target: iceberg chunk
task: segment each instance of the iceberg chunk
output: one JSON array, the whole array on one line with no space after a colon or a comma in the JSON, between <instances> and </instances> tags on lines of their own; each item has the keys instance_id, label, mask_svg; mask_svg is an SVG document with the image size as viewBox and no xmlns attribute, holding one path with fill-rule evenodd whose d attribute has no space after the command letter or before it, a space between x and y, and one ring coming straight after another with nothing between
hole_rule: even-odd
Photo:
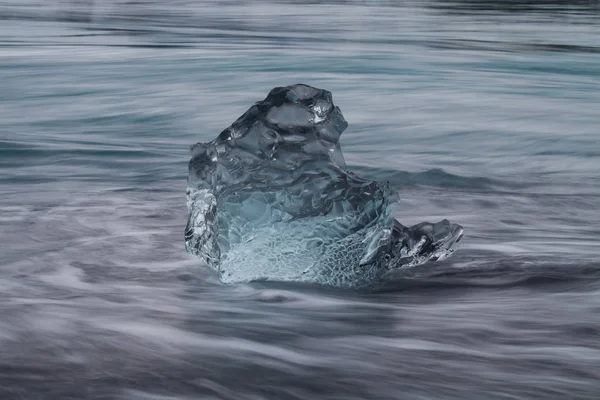
<instances>
[{"instance_id":1,"label":"iceberg chunk","mask_svg":"<svg viewBox=\"0 0 600 400\"><path fill-rule=\"evenodd\" d=\"M376 283L391 269L412 266L449 257L462 237L462 227L444 220L435 224L423 223L410 227L403 226L393 216L397 195L388 184L363 179L347 170L339 142L340 135L348 125L339 108L333 105L331 92L300 84L274 88L263 101L256 103L213 141L192 146L187 192L188 220L185 232L185 244L188 252L199 257L218 272L222 281L231 283L261 280L306 282L343 287L365 287Z\"/></svg>"}]
</instances>

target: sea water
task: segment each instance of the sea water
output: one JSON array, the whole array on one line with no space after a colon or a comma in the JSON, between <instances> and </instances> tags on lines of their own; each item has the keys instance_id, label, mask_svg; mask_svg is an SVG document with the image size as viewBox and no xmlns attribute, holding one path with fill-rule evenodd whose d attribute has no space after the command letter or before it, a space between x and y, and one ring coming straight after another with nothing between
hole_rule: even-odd
<instances>
[{"instance_id":1,"label":"sea water","mask_svg":"<svg viewBox=\"0 0 600 400\"><path fill-rule=\"evenodd\" d=\"M600 388L600 18L598 2L435 1L211 2L159 1L3 1L0 9L0 399L597 399ZM183 237L186 220L185 192L190 144L211 140L271 88L301 82L331 91L350 126L341 138L348 170L371 180L388 181L400 197L395 217L405 225L448 218L460 222L466 231L459 250L448 260L403 271L377 294L302 285L257 283L224 285L213 272L185 252Z\"/></svg>"}]
</instances>

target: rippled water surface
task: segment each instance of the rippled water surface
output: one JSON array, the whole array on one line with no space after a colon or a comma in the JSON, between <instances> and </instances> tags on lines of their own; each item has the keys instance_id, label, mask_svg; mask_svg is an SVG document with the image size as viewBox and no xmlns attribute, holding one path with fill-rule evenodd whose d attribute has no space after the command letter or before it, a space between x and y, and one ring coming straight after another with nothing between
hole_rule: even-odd
<instances>
[{"instance_id":1,"label":"rippled water surface","mask_svg":"<svg viewBox=\"0 0 600 400\"><path fill-rule=\"evenodd\" d=\"M326 2L301 5L293 2L77 1L2 1L0 12L0 399L596 399L600 397L600 18L598 1ZM300 82L329 90L350 124L341 141L351 171L393 184L401 198L396 217L405 224L448 218L466 227L460 251L446 261L399 272L381 293L368 293L284 284L222 285L212 272L184 252L183 233L186 218L185 193L189 144L212 139L272 88Z\"/></svg>"}]
</instances>

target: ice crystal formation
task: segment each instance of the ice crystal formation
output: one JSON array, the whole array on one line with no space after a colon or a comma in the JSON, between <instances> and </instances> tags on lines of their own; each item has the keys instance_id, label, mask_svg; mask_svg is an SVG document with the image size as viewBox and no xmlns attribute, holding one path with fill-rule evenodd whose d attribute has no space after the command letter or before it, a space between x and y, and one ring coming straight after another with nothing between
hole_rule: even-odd
<instances>
[{"instance_id":1,"label":"ice crystal formation","mask_svg":"<svg viewBox=\"0 0 600 400\"><path fill-rule=\"evenodd\" d=\"M340 136L348 125L339 108L333 104L331 92L300 84L274 88L263 101L256 103L213 141L192 146L187 193L188 219L185 235L186 250L217 270L222 281L229 283L261 280L306 282L344 287L366 287L377 282L392 269L411 266L448 257L462 237L462 227L444 220L434 224L425 222L411 227L404 226L392 217L397 196L387 183L381 183L361 178L347 170L339 142Z\"/></svg>"}]
</instances>

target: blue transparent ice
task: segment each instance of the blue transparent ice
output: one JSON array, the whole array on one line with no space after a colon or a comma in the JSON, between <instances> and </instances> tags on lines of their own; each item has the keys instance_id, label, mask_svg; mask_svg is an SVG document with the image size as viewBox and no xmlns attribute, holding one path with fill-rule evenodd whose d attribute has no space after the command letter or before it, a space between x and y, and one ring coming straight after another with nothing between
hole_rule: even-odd
<instances>
[{"instance_id":1,"label":"blue transparent ice","mask_svg":"<svg viewBox=\"0 0 600 400\"><path fill-rule=\"evenodd\" d=\"M348 171L339 144L339 139L347 124L339 108L333 104L330 92L301 84L273 89L264 100L256 104L211 142L192 146L187 193L189 215L185 235L186 251L199 257L218 272L222 281L230 283L260 280L308 282L343 287L363 287L373 285L392 269L418 265L428 261L446 258L451 254L462 237L462 227L444 220L435 224L423 223L406 228L392 217L397 196L388 184L363 179Z\"/></svg>"}]
</instances>

